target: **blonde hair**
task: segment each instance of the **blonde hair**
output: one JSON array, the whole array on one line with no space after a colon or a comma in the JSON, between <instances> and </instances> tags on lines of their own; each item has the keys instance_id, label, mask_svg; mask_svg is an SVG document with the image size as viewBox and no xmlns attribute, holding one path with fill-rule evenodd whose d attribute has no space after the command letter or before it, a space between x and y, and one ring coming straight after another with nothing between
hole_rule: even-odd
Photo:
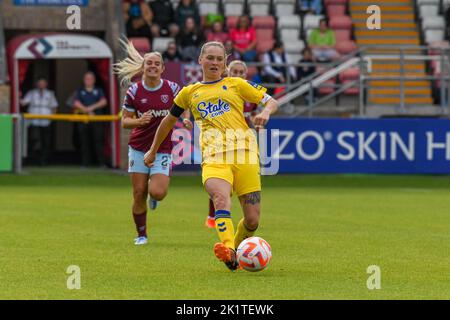
<instances>
[{"instance_id":1,"label":"blonde hair","mask_svg":"<svg viewBox=\"0 0 450 320\"><path fill-rule=\"evenodd\" d=\"M247 75L248 69L248 68L245 62L240 60L234 60L228 65L227 72L229 76L231 74L231 70L234 66L239 65L241 65L244 69L244 71Z\"/></svg>"},{"instance_id":2,"label":"blonde hair","mask_svg":"<svg viewBox=\"0 0 450 320\"><path fill-rule=\"evenodd\" d=\"M121 79L120 84L125 87L131 83L133 78L138 75L143 73L145 59L151 55L155 55L159 57L161 61L162 65L164 65L164 61L161 53L155 51L147 53L143 56L137 51L132 43L127 39L126 40L120 39L120 43L127 53L127 57L124 59L113 65L113 69L114 73L118 75Z\"/></svg>"}]
</instances>

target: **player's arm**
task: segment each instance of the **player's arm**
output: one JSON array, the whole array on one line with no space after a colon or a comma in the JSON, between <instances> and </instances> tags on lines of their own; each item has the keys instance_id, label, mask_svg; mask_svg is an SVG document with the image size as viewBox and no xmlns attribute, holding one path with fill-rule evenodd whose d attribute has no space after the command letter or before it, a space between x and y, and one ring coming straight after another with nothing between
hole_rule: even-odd
<instances>
[{"instance_id":1,"label":"player's arm","mask_svg":"<svg viewBox=\"0 0 450 320\"><path fill-rule=\"evenodd\" d=\"M91 105L87 108L89 112L93 112L98 109L102 109L102 108L106 107L107 103L107 101L105 97L102 97L99 101Z\"/></svg>"},{"instance_id":2,"label":"player's arm","mask_svg":"<svg viewBox=\"0 0 450 320\"><path fill-rule=\"evenodd\" d=\"M163 119L158 127L150 150L146 153L144 157L144 161L147 166L152 166L155 159L157 151L162 143L173 128L178 120L178 119L185 111L184 109L174 104L171 109L169 114Z\"/></svg>"},{"instance_id":3,"label":"player's arm","mask_svg":"<svg viewBox=\"0 0 450 320\"><path fill-rule=\"evenodd\" d=\"M121 125L122 123L122 128L127 129L132 129L145 126L145 125L149 124L152 118L151 114L148 112L143 114L140 118L136 118L135 113L127 110L123 108L122 114Z\"/></svg>"},{"instance_id":4,"label":"player's arm","mask_svg":"<svg viewBox=\"0 0 450 320\"><path fill-rule=\"evenodd\" d=\"M192 130L193 126L193 124L190 119L190 112L187 108L183 113L181 117L182 117L182 121L185 128L189 130Z\"/></svg>"},{"instance_id":5,"label":"player's arm","mask_svg":"<svg viewBox=\"0 0 450 320\"><path fill-rule=\"evenodd\" d=\"M261 129L262 128L266 125L269 120L271 115L277 112L278 108L278 102L268 94L264 94L264 96L261 102L265 106L264 108L254 119L255 128L257 129Z\"/></svg>"}]
</instances>

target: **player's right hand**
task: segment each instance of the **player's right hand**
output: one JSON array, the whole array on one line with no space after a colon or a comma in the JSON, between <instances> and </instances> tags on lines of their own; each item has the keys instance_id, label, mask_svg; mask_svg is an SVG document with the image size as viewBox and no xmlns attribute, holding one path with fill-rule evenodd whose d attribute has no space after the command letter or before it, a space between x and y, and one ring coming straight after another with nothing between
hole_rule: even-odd
<instances>
[{"instance_id":1,"label":"player's right hand","mask_svg":"<svg viewBox=\"0 0 450 320\"><path fill-rule=\"evenodd\" d=\"M145 113L139 118L139 124L141 127L144 126L148 125L153 117L150 113L149 111Z\"/></svg>"},{"instance_id":2,"label":"player's right hand","mask_svg":"<svg viewBox=\"0 0 450 320\"><path fill-rule=\"evenodd\" d=\"M154 163L156 156L156 154L150 149L144 156L144 162L147 167L152 167Z\"/></svg>"}]
</instances>

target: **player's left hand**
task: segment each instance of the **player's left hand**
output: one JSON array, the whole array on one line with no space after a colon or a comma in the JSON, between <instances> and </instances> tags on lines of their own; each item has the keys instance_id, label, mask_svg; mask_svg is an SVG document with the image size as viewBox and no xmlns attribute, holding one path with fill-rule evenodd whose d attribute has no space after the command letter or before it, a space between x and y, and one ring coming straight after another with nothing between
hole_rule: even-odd
<instances>
[{"instance_id":1,"label":"player's left hand","mask_svg":"<svg viewBox=\"0 0 450 320\"><path fill-rule=\"evenodd\" d=\"M156 156L156 154L150 149L144 156L144 162L147 167L152 167L154 163Z\"/></svg>"},{"instance_id":2,"label":"player's left hand","mask_svg":"<svg viewBox=\"0 0 450 320\"><path fill-rule=\"evenodd\" d=\"M270 114L264 111L262 111L262 112L255 116L254 119L254 125L257 130L262 129L263 129L265 125L266 125L270 118Z\"/></svg>"},{"instance_id":3,"label":"player's left hand","mask_svg":"<svg viewBox=\"0 0 450 320\"><path fill-rule=\"evenodd\" d=\"M191 130L192 130L193 126L193 123L189 120L191 119L186 118L184 119L183 120L183 124L186 129Z\"/></svg>"}]
</instances>

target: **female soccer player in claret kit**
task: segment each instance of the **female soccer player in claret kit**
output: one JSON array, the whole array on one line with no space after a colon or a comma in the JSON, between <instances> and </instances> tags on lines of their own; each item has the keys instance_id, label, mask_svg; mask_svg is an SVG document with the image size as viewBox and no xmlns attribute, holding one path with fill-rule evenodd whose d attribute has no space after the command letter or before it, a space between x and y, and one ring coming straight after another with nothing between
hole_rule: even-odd
<instances>
[{"instance_id":1,"label":"female soccer player in claret kit","mask_svg":"<svg viewBox=\"0 0 450 320\"><path fill-rule=\"evenodd\" d=\"M129 161L128 169L133 189L133 200L132 212L138 235L135 241L135 245L142 245L147 243L147 195L149 195L149 206L151 210L156 209L157 201L161 201L167 195L170 179L172 157L171 153L173 145L170 134L160 143L156 151L154 165L151 169L144 164L144 154L149 150L154 138L157 129L162 120L167 115L180 88L178 84L161 78L164 68L164 64L161 54L157 52L146 53L143 58L130 42L123 43L129 56L115 65L115 71L122 79L121 84L129 83L137 76L142 74L142 78L137 81L130 86L124 99L122 114L122 128L132 129L129 141L129 151L128 155ZM183 119L183 123L186 128L192 129L192 124L189 119Z\"/></svg>"},{"instance_id":2,"label":"female soccer player in claret kit","mask_svg":"<svg viewBox=\"0 0 450 320\"><path fill-rule=\"evenodd\" d=\"M248 69L246 63L240 60L233 60L228 66L228 71L227 73L229 77L239 77L243 79L247 78ZM243 110L245 119L247 123L250 128L254 128L253 122L253 118L257 115L257 111L258 105L254 103L247 102L244 102L244 106ZM205 222L205 226L209 228L215 228L215 210L213 201L209 198L209 210L208 215Z\"/></svg>"},{"instance_id":3,"label":"female soccer player in claret kit","mask_svg":"<svg viewBox=\"0 0 450 320\"><path fill-rule=\"evenodd\" d=\"M214 203L216 228L221 242L214 245L214 255L231 270L236 270L239 265L236 259L236 248L245 238L253 236L259 224L261 191L260 170L258 150L254 133L249 129L243 114L244 101L255 103L261 103L266 107L254 119L255 128L260 129L268 122L270 115L277 111L278 105L275 99L266 94L266 89L260 86L237 77L221 77L226 67L226 55L224 45L218 42L207 42L201 49L199 60L203 73L203 81L184 87L174 100L174 104L169 113L162 121L157 131L152 145L144 158L145 163L150 167L157 163L157 151L177 121L184 111L190 109L201 132L200 140L203 158L202 167L202 181L207 192ZM231 217L231 196L232 192L236 193L240 201L244 216L240 221L235 235L234 227ZM229 135L235 133L234 137Z\"/></svg>"}]
</instances>

